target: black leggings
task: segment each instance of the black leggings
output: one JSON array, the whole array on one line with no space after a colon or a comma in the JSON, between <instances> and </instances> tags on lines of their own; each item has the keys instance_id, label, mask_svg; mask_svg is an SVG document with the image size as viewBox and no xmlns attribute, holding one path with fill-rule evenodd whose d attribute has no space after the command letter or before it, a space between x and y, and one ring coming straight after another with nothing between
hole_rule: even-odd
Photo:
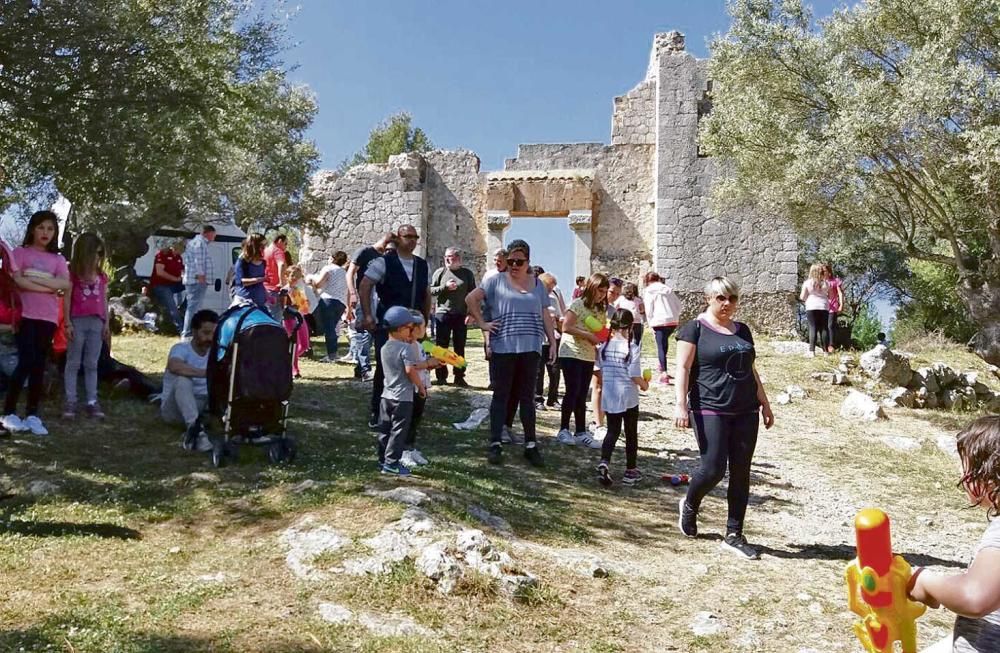
<instances>
[{"instance_id":1,"label":"black leggings","mask_svg":"<svg viewBox=\"0 0 1000 653\"><path fill-rule=\"evenodd\" d=\"M588 390L594 367L594 361L586 361L570 357L561 357L558 362L562 370L566 388L566 392L561 407L561 429L569 429L570 415L574 416L575 422L575 433L580 433L586 431L586 405Z\"/></svg>"},{"instance_id":2,"label":"black leggings","mask_svg":"<svg viewBox=\"0 0 1000 653\"><path fill-rule=\"evenodd\" d=\"M657 347L658 361L661 372L667 372L667 358L669 342L669 338L676 328L676 326L654 326L653 329Z\"/></svg>"},{"instance_id":3,"label":"black leggings","mask_svg":"<svg viewBox=\"0 0 1000 653\"><path fill-rule=\"evenodd\" d=\"M728 462L729 473L727 533L741 533L749 498L750 470L759 428L759 418L757 412L737 415L706 415L690 412L690 419L694 429L701 456L701 465L692 478L686 497L686 503L697 512L703 499L724 478Z\"/></svg>"},{"instance_id":4,"label":"black leggings","mask_svg":"<svg viewBox=\"0 0 1000 653\"><path fill-rule=\"evenodd\" d=\"M809 333L809 350L813 352L817 344L824 350L829 336L828 327L829 311L823 310L808 310L807 314ZM823 336L819 337L817 332L823 332Z\"/></svg>"},{"instance_id":5,"label":"black leggings","mask_svg":"<svg viewBox=\"0 0 1000 653\"><path fill-rule=\"evenodd\" d=\"M830 347L835 347L835 336L837 328L837 322L838 312L830 310L832 311L828 311L828 343Z\"/></svg>"},{"instance_id":6,"label":"black leggings","mask_svg":"<svg viewBox=\"0 0 1000 653\"><path fill-rule=\"evenodd\" d=\"M639 413L638 405L627 410L623 413L606 413L607 427L607 432L602 445L602 460L610 462L611 457L624 424L626 460L626 469L636 469L638 444L637 437L637 428Z\"/></svg>"},{"instance_id":7,"label":"black leggings","mask_svg":"<svg viewBox=\"0 0 1000 653\"><path fill-rule=\"evenodd\" d=\"M549 405L554 404L557 398L558 390L560 379L560 370L558 364L558 359L554 364L549 361L551 344L544 344L537 374L535 393L536 403L544 401ZM548 372L549 382L546 396L544 380L546 371Z\"/></svg>"},{"instance_id":8,"label":"black leggings","mask_svg":"<svg viewBox=\"0 0 1000 653\"><path fill-rule=\"evenodd\" d=\"M49 321L25 318L20 323L16 338L18 357L18 364L10 379L5 400L4 415L15 414L20 392L26 379L28 383L28 393L26 409L26 416L36 415L44 388L44 373L57 325Z\"/></svg>"},{"instance_id":9,"label":"black leggings","mask_svg":"<svg viewBox=\"0 0 1000 653\"><path fill-rule=\"evenodd\" d=\"M491 369L493 376L493 393L490 410L491 444L500 444L503 427L510 412L510 398L515 397L520 407L520 416L524 434L525 443L534 442L536 438L535 429L535 405L533 395L535 380L539 358L539 352L503 354L493 352L491 356Z\"/></svg>"}]
</instances>

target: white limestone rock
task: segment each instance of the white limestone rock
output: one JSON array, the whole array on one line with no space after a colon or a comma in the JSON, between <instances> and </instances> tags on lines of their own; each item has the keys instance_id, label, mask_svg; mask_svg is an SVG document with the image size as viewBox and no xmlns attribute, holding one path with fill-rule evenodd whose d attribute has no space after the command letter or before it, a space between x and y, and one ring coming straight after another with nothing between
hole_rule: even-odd
<instances>
[{"instance_id":1,"label":"white limestone rock","mask_svg":"<svg viewBox=\"0 0 1000 653\"><path fill-rule=\"evenodd\" d=\"M913 373L908 359L895 353L884 345L879 345L860 356L860 366L868 375L884 384L894 386L906 386L910 383Z\"/></svg>"},{"instance_id":2,"label":"white limestone rock","mask_svg":"<svg viewBox=\"0 0 1000 653\"><path fill-rule=\"evenodd\" d=\"M873 421L888 419L882 407L870 396L855 390L850 390L848 395L842 404L840 414L842 418L858 421Z\"/></svg>"}]
</instances>

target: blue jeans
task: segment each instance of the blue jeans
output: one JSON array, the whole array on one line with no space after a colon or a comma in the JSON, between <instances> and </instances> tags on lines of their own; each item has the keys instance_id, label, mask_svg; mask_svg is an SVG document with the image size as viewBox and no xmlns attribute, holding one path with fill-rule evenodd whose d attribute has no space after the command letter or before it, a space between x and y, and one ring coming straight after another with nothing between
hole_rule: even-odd
<instances>
[{"instance_id":1,"label":"blue jeans","mask_svg":"<svg viewBox=\"0 0 1000 653\"><path fill-rule=\"evenodd\" d=\"M337 327L346 307L343 303L335 299L331 299L321 298L317 312L317 316L319 320L320 326L324 334L326 347L326 355L328 359L333 360L337 353L339 345L339 339L337 333Z\"/></svg>"},{"instance_id":2,"label":"blue jeans","mask_svg":"<svg viewBox=\"0 0 1000 653\"><path fill-rule=\"evenodd\" d=\"M188 339L192 336L191 327L191 322L194 315L200 308L208 288L207 284L197 283L193 284L185 284L185 288L187 300L187 305L184 318L181 336Z\"/></svg>"},{"instance_id":3,"label":"blue jeans","mask_svg":"<svg viewBox=\"0 0 1000 653\"><path fill-rule=\"evenodd\" d=\"M175 326L178 332L181 333L183 328L183 321L179 311L176 299L177 290L183 290L183 286L165 285L149 287L154 300L166 310L172 322Z\"/></svg>"}]
</instances>

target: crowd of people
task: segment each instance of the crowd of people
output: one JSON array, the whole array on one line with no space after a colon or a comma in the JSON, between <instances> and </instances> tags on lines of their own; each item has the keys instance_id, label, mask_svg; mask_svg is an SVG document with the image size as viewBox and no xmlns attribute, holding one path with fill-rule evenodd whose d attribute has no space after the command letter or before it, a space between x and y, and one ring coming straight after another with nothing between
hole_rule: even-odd
<instances>
[{"instance_id":1,"label":"crowd of people","mask_svg":"<svg viewBox=\"0 0 1000 653\"><path fill-rule=\"evenodd\" d=\"M682 302L657 273L646 273L642 286L600 273L577 278L568 306L555 276L532 264L530 244L518 239L493 253L493 264L478 283L457 248L448 248L437 270L415 252L420 237L413 225L404 225L351 255L338 250L316 274L308 274L288 255L286 235L278 234L269 245L262 233L249 234L227 278L234 301L256 305L290 329L285 308L313 315L327 347L322 361L351 363L357 378L372 383L367 425L378 432L377 461L379 473L404 477L428 461L416 445L430 385L468 386L464 365L450 369L421 346L433 325L434 344L464 358L469 326L481 328L492 396L486 457L489 464L503 464L505 444L523 444L523 456L531 466L544 466L536 420L537 411L556 409L561 415L555 442L601 449L595 476L603 487L615 484L612 463L618 441L624 436L625 462L621 483L641 483L638 455L639 404L650 383L675 387L674 425L693 429L701 461L678 505L678 529L687 537L697 537L702 500L728 474L726 533L721 546L749 560L760 556L743 534L750 493L751 467L760 425L770 429L775 420L756 366L756 349L751 328L735 319L741 297L738 285L726 277L714 277L704 286L704 303L697 317L681 324ZM4 270L13 283L10 295L0 295L0 315L16 315L17 362L6 391L2 425L7 431L49 435L39 415L46 367L53 346L64 340L64 419L105 417L98 400L99 378L126 383L137 396L154 396L155 390L137 370L114 362L109 353L108 282L105 245L96 233L78 235L68 263L58 249L58 220L51 211L38 211L30 218L21 247L4 252ZM149 289L183 337L170 350L159 395L163 420L185 426L184 446L202 451L213 448L203 426L209 391L205 370L220 316L200 306L208 285L216 279L208 249L216 231L208 224L183 247L173 244L157 253ZM1000 519L989 526L970 572L956 577L914 572L908 591L913 599L960 613L954 636L978 643L966 650L993 650L1000 625ZM986 507L993 517L1000 512L1000 416L979 418L959 434L958 451L963 465L961 483L973 504ZM810 354L833 351L836 317L844 303L843 290L827 264L813 264L801 292L809 323ZM642 369L642 340L648 326L655 336L658 371ZM309 333L300 330L292 369L299 377L298 356L310 349ZM348 330L349 355L337 359L341 324ZM668 342L676 330L674 374L668 373ZM23 419L16 410L24 387L28 392ZM517 414L523 430L519 438L512 428ZM80 403L77 384L82 374L84 393Z\"/></svg>"}]
</instances>

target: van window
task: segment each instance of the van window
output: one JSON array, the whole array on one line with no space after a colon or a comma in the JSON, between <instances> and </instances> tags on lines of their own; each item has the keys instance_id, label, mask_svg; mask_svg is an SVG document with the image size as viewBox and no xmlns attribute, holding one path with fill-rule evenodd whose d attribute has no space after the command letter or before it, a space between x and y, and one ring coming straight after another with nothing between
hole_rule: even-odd
<instances>
[{"instance_id":1,"label":"van window","mask_svg":"<svg viewBox=\"0 0 1000 653\"><path fill-rule=\"evenodd\" d=\"M232 259L232 263L235 265L242 251L241 247L233 247L231 253Z\"/></svg>"}]
</instances>

